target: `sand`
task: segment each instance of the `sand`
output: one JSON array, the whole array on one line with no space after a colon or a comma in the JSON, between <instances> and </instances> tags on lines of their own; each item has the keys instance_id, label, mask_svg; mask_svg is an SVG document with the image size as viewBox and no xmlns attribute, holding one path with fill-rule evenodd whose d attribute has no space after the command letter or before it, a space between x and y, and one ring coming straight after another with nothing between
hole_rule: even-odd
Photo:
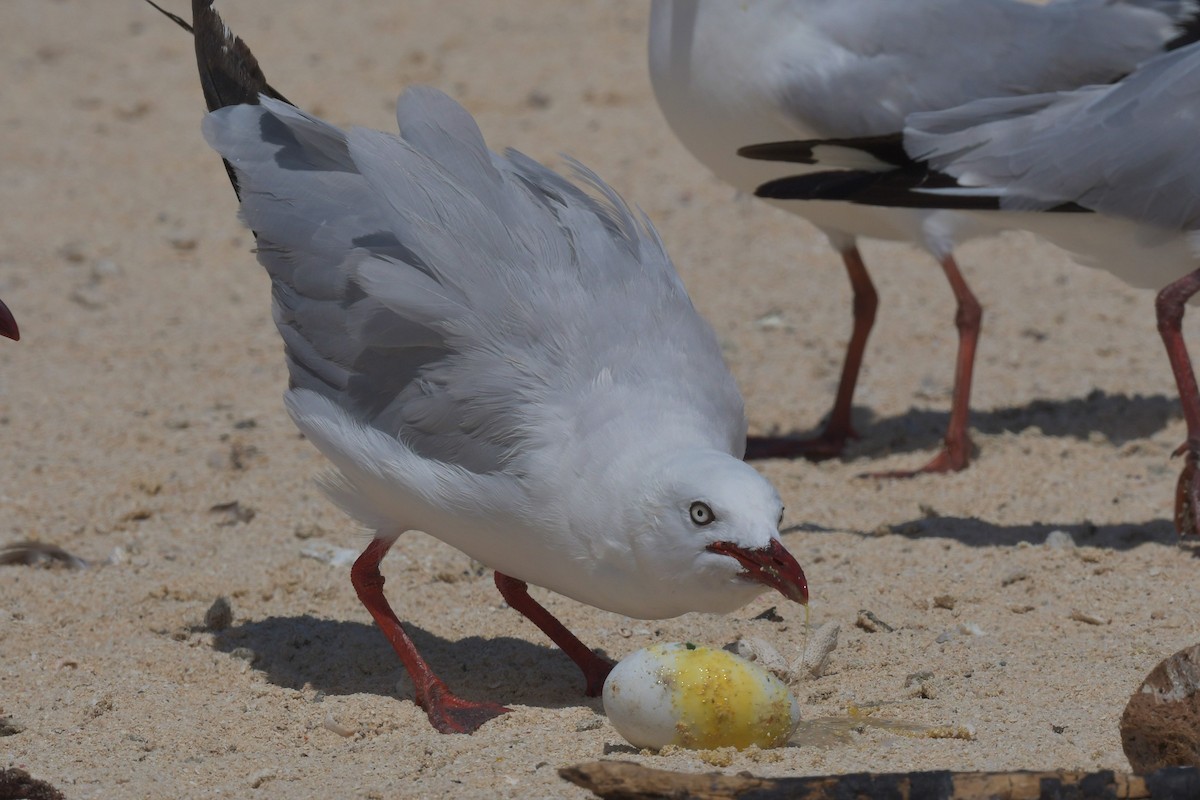
<instances>
[{"instance_id":1,"label":"sand","mask_svg":"<svg viewBox=\"0 0 1200 800\"><path fill-rule=\"evenodd\" d=\"M1170 519L1183 423L1153 317L1153 299L1021 235L965 246L959 258L985 308L971 423L978 456L966 472L898 482L859 478L860 472L917 466L932 454L946 422L955 343L952 296L930 258L909 247L867 244L882 303L856 403L861 438L842 460L759 463L787 502L785 542L805 567L812 587L811 625L839 622L842 635L826 676L796 686L809 720L867 707L877 719L970 728L973 739L914 738L875 726L771 752L641 754L622 742L566 657L499 598L489 574L426 535L405 536L384 563L391 598L430 661L462 695L508 703L515 711L469 736L439 736L428 725L400 665L355 597L346 568L327 559L365 538L313 485L324 463L287 420L279 398L287 382L265 282L221 167L198 134L202 107L189 37L137 1L7 0L0 12L0 292L22 324L22 342L0 341L0 544L33 538L88 559L87 570L0 567L0 714L21 730L0 738L0 767L20 766L74 797L587 797L558 778L557 767L607 756L678 770L722 769L771 775L880 770L1127 769L1116 724L1127 697L1161 658L1194 642L1199 589L1193 552L1179 546ZM565 152L586 162L655 221L700 311L714 324L745 395L753 432L812 430L829 407L849 326L849 290L840 262L811 227L716 182L676 143L655 108L644 65L646 2L416 2L267 0L225 4L226 20L250 43L273 82L293 100L337 123L391 128L394 98L404 85L429 82L450 92L474 113L493 148L512 146L557 165ZM805 644L804 610L768 594L731 616L632 621L536 590L534 594L586 641L616 659L652 642L688 640L719 646L745 635L765 638L790 657ZM203 623L216 597L230 598L233 625L216 634ZM871 632L855 625L864 608L894 629Z\"/></svg>"}]
</instances>

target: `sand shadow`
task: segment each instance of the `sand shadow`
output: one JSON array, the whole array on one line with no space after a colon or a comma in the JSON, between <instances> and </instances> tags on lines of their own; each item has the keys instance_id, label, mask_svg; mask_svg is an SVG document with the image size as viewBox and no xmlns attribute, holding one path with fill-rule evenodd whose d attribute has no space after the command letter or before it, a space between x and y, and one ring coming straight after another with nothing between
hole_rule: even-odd
<instances>
[{"instance_id":1,"label":"sand shadow","mask_svg":"<svg viewBox=\"0 0 1200 800\"><path fill-rule=\"evenodd\" d=\"M1094 390L1085 397L1062 400L1035 400L1025 405L982 411L971 411L970 427L982 434L1019 433L1036 427L1046 436L1086 440L1094 433L1099 433L1115 446L1152 436L1182 415L1177 397L1115 394ZM845 459L880 456L884 454L931 450L940 445L949 417L948 412L914 408L894 417L876 418L870 408L854 407L854 424L861 437L847 448ZM815 436L819 428L771 435L792 438Z\"/></svg>"},{"instance_id":2,"label":"sand shadow","mask_svg":"<svg viewBox=\"0 0 1200 800\"><path fill-rule=\"evenodd\" d=\"M1196 557L1200 556L1197 544L1180 541L1172 520L1164 518L1145 522L1098 525L1086 522L1001 525L978 519L947 516L932 516L889 525L891 533L913 539L939 538L952 540L971 547L1012 547L1023 542L1036 545L1044 544L1052 531L1062 531L1070 535L1077 546L1094 547L1115 550L1130 550L1146 544L1177 546ZM857 531L863 538L874 538L880 536L878 531ZM797 529L816 533L810 526Z\"/></svg>"},{"instance_id":3,"label":"sand shadow","mask_svg":"<svg viewBox=\"0 0 1200 800\"><path fill-rule=\"evenodd\" d=\"M372 624L324 619L305 615L293 617L270 617L233 626L214 637L214 649L249 659L253 668L262 672L275 685L295 689L311 688L332 695L363 693L412 699L412 686L403 666L379 630ZM599 710L599 699L585 697L583 677L574 663L558 648L511 637L446 639L406 622L404 627L432 668L455 693L468 700L487 700L548 708L590 706Z\"/></svg>"}]
</instances>

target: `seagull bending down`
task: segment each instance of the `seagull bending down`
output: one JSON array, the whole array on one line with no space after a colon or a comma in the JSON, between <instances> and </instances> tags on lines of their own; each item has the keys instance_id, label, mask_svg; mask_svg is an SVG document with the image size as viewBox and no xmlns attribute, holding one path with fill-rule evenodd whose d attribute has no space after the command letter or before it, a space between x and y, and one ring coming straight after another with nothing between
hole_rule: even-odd
<instances>
[{"instance_id":1,"label":"seagull bending down","mask_svg":"<svg viewBox=\"0 0 1200 800\"><path fill-rule=\"evenodd\" d=\"M725 181L746 192L796 169L737 156L743 146L785 140L874 136L898 131L909 113L943 109L981 98L1064 90L1116 80L1144 60L1196 37L1196 0L1056 0L1040 6L1019 0L761 0L751 3L722 0L653 0L649 36L650 73L657 100L671 129L695 157ZM825 233L844 261L854 294L854 322L833 407L822 432L812 439L751 438L750 457L805 456L816 459L836 457L855 434L851 420L853 393L879 301L857 246L858 237L908 241L924 247L939 263L956 298L959 341L950 418L940 453L920 469L881 473L892 478L966 468L972 450L968 432L969 398L982 310L952 255L958 243L990 230L952 211L855 207L844 203L762 195L776 206L805 217Z\"/></svg>"},{"instance_id":2,"label":"seagull bending down","mask_svg":"<svg viewBox=\"0 0 1200 800\"><path fill-rule=\"evenodd\" d=\"M282 337L291 381L284 400L294 422L337 469L326 485L333 499L375 535L351 571L355 589L413 678L416 700L440 732L470 732L508 708L458 698L423 660L384 597L379 562L404 531L423 530L493 568L500 593L562 648L584 672L588 694L597 695L612 665L585 646L527 593L528 582L612 612L651 620L692 612L730 612L771 587L800 604L808 602L805 575L778 538L783 508L775 487L742 461L746 430L742 400L711 329L698 315L653 229L594 174L577 165L578 186L519 153L490 153L473 118L446 95L430 88L410 88L397 103L398 135L362 129L342 130L295 108L267 84L249 50L225 28L208 0L192 0L197 55L210 114L203 120L203 136L226 161L240 198L242 220L256 234L258 259L271 276L274 319Z\"/></svg>"},{"instance_id":3,"label":"seagull bending down","mask_svg":"<svg viewBox=\"0 0 1200 800\"><path fill-rule=\"evenodd\" d=\"M748 156L846 169L785 177L761 187L764 194L920 209L950 209L994 230L1026 228L1075 255L1081 263L1106 270L1134 286L1160 289L1156 304L1157 322L1178 389L1187 429L1187 440L1176 452L1187 456L1176 490L1175 521L1180 534L1200 534L1200 392L1181 331L1185 303L1200 291L1200 161L1196 147L1197 120L1200 116L1200 43L1151 58L1118 84L1024 97L981 100L943 111L910 115L901 134L861 139L774 143L748 148Z\"/></svg>"}]
</instances>

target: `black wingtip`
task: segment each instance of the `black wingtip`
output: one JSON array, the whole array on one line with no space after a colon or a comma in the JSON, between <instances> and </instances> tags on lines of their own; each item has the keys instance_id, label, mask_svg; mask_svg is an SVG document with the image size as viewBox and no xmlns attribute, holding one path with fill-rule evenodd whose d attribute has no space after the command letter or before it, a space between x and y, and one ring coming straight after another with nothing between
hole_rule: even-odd
<instances>
[{"instance_id":1,"label":"black wingtip","mask_svg":"<svg viewBox=\"0 0 1200 800\"><path fill-rule=\"evenodd\" d=\"M909 167L882 171L856 170L833 170L786 177L768 182L758 187L755 194L766 199L841 201L863 205L930 210L1001 211L1000 196L989 194L959 194L936 192L932 190L956 188L960 186L953 177L917 163ZM1090 209L1072 202L1037 209L1044 213L1092 213Z\"/></svg>"},{"instance_id":2,"label":"black wingtip","mask_svg":"<svg viewBox=\"0 0 1200 800\"><path fill-rule=\"evenodd\" d=\"M826 171L780 178L761 185L754 193L759 197L781 200L814 200L851 202L856 204L902 208L975 210L1000 210L999 197L979 195L935 194L928 190L957 187L957 183L952 177L917 165L911 167L885 171L851 170Z\"/></svg>"},{"instance_id":3,"label":"black wingtip","mask_svg":"<svg viewBox=\"0 0 1200 800\"><path fill-rule=\"evenodd\" d=\"M7 306L0 300L0 334L15 341L20 341L20 332L16 321L13 315Z\"/></svg>"},{"instance_id":4,"label":"black wingtip","mask_svg":"<svg viewBox=\"0 0 1200 800\"><path fill-rule=\"evenodd\" d=\"M287 103L291 103L267 81L255 57L246 44L227 27L213 6L213 0L192 0L192 21L198 69L207 107L211 111L233 105L258 103L261 94Z\"/></svg>"},{"instance_id":5,"label":"black wingtip","mask_svg":"<svg viewBox=\"0 0 1200 800\"><path fill-rule=\"evenodd\" d=\"M764 199L787 200L821 200L854 202L864 193L872 189L883 177L881 173L853 170L818 172L780 178L760 185L755 191L756 196Z\"/></svg>"},{"instance_id":6,"label":"black wingtip","mask_svg":"<svg viewBox=\"0 0 1200 800\"><path fill-rule=\"evenodd\" d=\"M1200 4L1192 3L1188 15L1176 24L1177 35L1163 46L1164 51L1173 51L1200 41Z\"/></svg>"},{"instance_id":7,"label":"black wingtip","mask_svg":"<svg viewBox=\"0 0 1200 800\"><path fill-rule=\"evenodd\" d=\"M771 142L744 146L738 149L737 155L746 159L788 163L816 164L812 148L822 140L799 140L795 141Z\"/></svg>"},{"instance_id":8,"label":"black wingtip","mask_svg":"<svg viewBox=\"0 0 1200 800\"><path fill-rule=\"evenodd\" d=\"M193 34L199 76L208 111L213 111L228 106L244 104L258 104L261 94L294 105L267 81L255 57L246 44L227 27L213 6L213 0L192 0L192 23L166 10L151 0L144 1L181 27ZM223 163L236 195L240 198L240 189L234 169L227 161Z\"/></svg>"},{"instance_id":9,"label":"black wingtip","mask_svg":"<svg viewBox=\"0 0 1200 800\"><path fill-rule=\"evenodd\" d=\"M168 11L151 0L144 0L150 5L163 15L174 22L186 31L192 33L194 28L183 18L173 13Z\"/></svg>"}]
</instances>

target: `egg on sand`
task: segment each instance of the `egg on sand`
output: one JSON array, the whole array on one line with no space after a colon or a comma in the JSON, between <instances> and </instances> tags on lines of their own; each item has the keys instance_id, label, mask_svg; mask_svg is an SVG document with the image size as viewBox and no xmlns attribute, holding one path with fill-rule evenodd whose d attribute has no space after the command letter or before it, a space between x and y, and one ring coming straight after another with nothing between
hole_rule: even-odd
<instances>
[{"instance_id":1,"label":"egg on sand","mask_svg":"<svg viewBox=\"0 0 1200 800\"><path fill-rule=\"evenodd\" d=\"M800 708L793 694L784 683L761 667L734 654L688 643L656 644L631 654L613 668L603 687L603 704L608 718L623 737L636 747L659 749L669 744L691 749L712 749L731 746L742 750L752 745L767 748L785 745L800 723Z\"/></svg>"}]
</instances>

